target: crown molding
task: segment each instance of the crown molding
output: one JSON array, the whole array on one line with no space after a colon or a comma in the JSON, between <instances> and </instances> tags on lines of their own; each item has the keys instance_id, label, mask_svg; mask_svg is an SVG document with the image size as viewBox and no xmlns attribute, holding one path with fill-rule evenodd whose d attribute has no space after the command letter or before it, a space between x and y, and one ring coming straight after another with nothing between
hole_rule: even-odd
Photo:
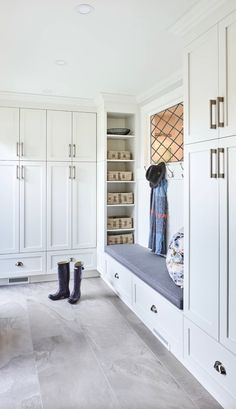
<instances>
[{"instance_id":1,"label":"crown molding","mask_svg":"<svg viewBox=\"0 0 236 409\"><path fill-rule=\"evenodd\" d=\"M94 101L90 99L71 97L61 96L45 95L25 93L19 93L3 91L0 91L0 103L6 106L10 106L38 108L45 108L69 109L67 110L76 109L83 109L86 111L97 108L96 107Z\"/></svg>"},{"instance_id":2,"label":"crown molding","mask_svg":"<svg viewBox=\"0 0 236 409\"><path fill-rule=\"evenodd\" d=\"M192 29L198 25L204 20L205 20L215 12L223 5L228 2L226 0L201 0L196 4L187 12L170 27L168 31L174 35L183 37L189 33Z\"/></svg>"},{"instance_id":3,"label":"crown molding","mask_svg":"<svg viewBox=\"0 0 236 409\"><path fill-rule=\"evenodd\" d=\"M100 93L95 99L96 106L97 105L99 105L112 103L131 104L137 104L136 97L133 95L111 94L113 93Z\"/></svg>"},{"instance_id":4,"label":"crown molding","mask_svg":"<svg viewBox=\"0 0 236 409\"><path fill-rule=\"evenodd\" d=\"M159 82L154 86L143 93L139 94L136 98L136 101L141 105L147 104L153 100L158 98L165 94L166 94L172 91L177 88L182 87L183 82L182 77L182 73L181 71L177 71L177 72Z\"/></svg>"}]
</instances>

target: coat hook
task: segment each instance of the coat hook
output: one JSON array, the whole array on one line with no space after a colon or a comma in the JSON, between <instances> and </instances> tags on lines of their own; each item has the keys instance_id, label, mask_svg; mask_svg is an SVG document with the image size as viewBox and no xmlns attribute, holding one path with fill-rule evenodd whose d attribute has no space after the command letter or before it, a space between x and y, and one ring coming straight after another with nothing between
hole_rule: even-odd
<instances>
[{"instance_id":1,"label":"coat hook","mask_svg":"<svg viewBox=\"0 0 236 409\"><path fill-rule=\"evenodd\" d=\"M182 162L180 162L180 166L182 170L183 171L184 171L184 167ZM184 173L182 171L181 175L183 179L184 177Z\"/></svg>"},{"instance_id":2,"label":"coat hook","mask_svg":"<svg viewBox=\"0 0 236 409\"><path fill-rule=\"evenodd\" d=\"M168 174L167 174L169 178L174 178L174 171L171 170L168 165L166 165L168 172Z\"/></svg>"}]
</instances>

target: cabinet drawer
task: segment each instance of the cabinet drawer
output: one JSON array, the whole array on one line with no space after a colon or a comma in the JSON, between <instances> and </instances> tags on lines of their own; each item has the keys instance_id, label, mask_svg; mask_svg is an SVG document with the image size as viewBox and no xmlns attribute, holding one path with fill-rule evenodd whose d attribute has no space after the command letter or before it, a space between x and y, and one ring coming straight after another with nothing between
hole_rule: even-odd
<instances>
[{"instance_id":1,"label":"cabinet drawer","mask_svg":"<svg viewBox=\"0 0 236 409\"><path fill-rule=\"evenodd\" d=\"M46 261L45 263L46 258L45 253L36 253L34 254L18 254L6 256L0 256L0 278L6 278L28 276L37 275L46 273Z\"/></svg>"},{"instance_id":2,"label":"cabinet drawer","mask_svg":"<svg viewBox=\"0 0 236 409\"><path fill-rule=\"evenodd\" d=\"M79 260L83 262L85 270L96 270L96 249L91 249L87 250L64 252L63 251L57 252L48 252L47 255L47 269L48 273L57 273L57 263L61 261L71 261L71 268L73 268L74 262L79 261Z\"/></svg>"},{"instance_id":3,"label":"cabinet drawer","mask_svg":"<svg viewBox=\"0 0 236 409\"><path fill-rule=\"evenodd\" d=\"M111 257L110 258L107 254L106 259L106 277L107 281L111 284L118 296L122 299L128 304L132 304L132 277L131 272Z\"/></svg>"},{"instance_id":4,"label":"cabinet drawer","mask_svg":"<svg viewBox=\"0 0 236 409\"><path fill-rule=\"evenodd\" d=\"M206 379L210 377L222 388L235 399L234 405L229 407L236 407L236 394L235 379L236 357L227 350L220 344L204 332L190 321L186 319L184 320L185 352L185 359L200 372L201 378ZM217 361L222 364L226 371L225 375L218 372L214 367Z\"/></svg>"},{"instance_id":5,"label":"cabinet drawer","mask_svg":"<svg viewBox=\"0 0 236 409\"><path fill-rule=\"evenodd\" d=\"M175 355L182 357L183 353L183 314L181 310L179 310L168 301L166 300L158 293L141 280L135 276L133 280L134 286L134 310L144 322L158 337Z\"/></svg>"}]
</instances>

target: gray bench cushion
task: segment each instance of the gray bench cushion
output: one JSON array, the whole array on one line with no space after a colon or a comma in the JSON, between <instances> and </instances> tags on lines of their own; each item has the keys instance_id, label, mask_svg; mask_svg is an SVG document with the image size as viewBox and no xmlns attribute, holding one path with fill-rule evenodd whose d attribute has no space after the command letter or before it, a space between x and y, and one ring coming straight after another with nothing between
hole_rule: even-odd
<instances>
[{"instance_id":1,"label":"gray bench cushion","mask_svg":"<svg viewBox=\"0 0 236 409\"><path fill-rule=\"evenodd\" d=\"M142 280L163 296L173 304L180 309L183 309L183 289L175 285L171 278L169 276L166 266L166 262L165 258L156 255L150 252L150 250L137 244L128 244L126 245L115 245L107 246L105 250L107 254L108 254L130 270Z\"/></svg>"}]
</instances>

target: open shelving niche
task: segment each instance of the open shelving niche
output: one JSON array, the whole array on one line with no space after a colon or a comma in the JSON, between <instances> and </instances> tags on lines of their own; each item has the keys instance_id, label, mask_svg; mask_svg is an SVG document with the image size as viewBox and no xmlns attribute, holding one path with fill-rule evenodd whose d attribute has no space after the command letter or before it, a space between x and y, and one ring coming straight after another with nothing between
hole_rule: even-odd
<instances>
[{"instance_id":1,"label":"open shelving niche","mask_svg":"<svg viewBox=\"0 0 236 409\"><path fill-rule=\"evenodd\" d=\"M107 112L107 128L126 128L130 129L130 133L127 135L114 135L107 134L107 155L109 151L127 151L131 152L131 160L106 159L106 171L132 171L132 181L109 181L107 178L107 194L111 192L114 193L126 193L133 192L134 201L133 204L124 204L106 205L106 238L110 235L130 233L133 235L133 242L135 242L135 214L136 192L136 182L135 165L136 161L135 128L135 114ZM132 228L123 228L111 229L107 227L108 219L110 217L116 217L131 217L133 222L132 224ZM107 204L107 197L106 202Z\"/></svg>"}]
</instances>

